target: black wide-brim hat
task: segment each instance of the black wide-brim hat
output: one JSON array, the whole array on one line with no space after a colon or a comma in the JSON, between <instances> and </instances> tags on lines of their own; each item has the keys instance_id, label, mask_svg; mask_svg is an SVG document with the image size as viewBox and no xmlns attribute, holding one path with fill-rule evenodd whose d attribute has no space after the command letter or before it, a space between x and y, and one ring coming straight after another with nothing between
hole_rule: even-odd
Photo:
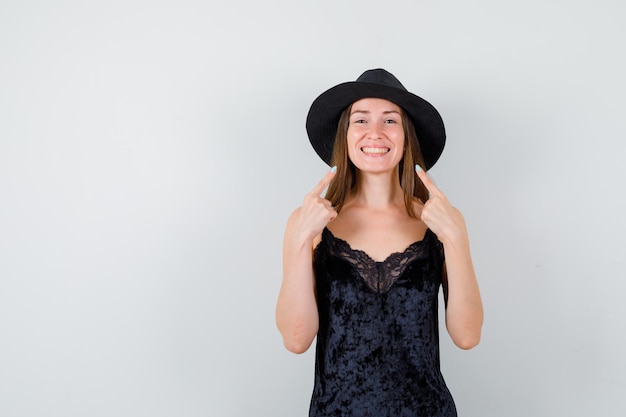
<instances>
[{"instance_id":1,"label":"black wide-brim hat","mask_svg":"<svg viewBox=\"0 0 626 417\"><path fill-rule=\"evenodd\" d=\"M317 153L323 161L330 165L335 138L341 113L350 105L356 101L366 98L380 98L388 100L401 107L411 119L414 125L427 170L437 162L444 148L446 139L444 124L439 112L430 103L418 96L409 92L395 76L383 69L373 69L364 72L356 81L343 83L329 89L314 100L309 111L306 122L306 127L310 142Z\"/></svg>"}]
</instances>

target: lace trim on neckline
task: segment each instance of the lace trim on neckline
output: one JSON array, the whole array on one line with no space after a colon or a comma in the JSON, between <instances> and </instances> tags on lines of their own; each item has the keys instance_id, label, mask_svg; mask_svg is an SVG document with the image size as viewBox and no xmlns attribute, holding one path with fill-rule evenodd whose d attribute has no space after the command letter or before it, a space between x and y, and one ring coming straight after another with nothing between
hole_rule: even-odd
<instances>
[{"instance_id":1,"label":"lace trim on neckline","mask_svg":"<svg viewBox=\"0 0 626 417\"><path fill-rule=\"evenodd\" d=\"M357 271L362 279L371 290L377 293L386 293L404 272L409 265L416 260L427 258L428 255L427 244L434 235L430 229L427 229L423 239L412 243L404 251L392 253L382 261L376 261L363 250L353 249L347 241L337 237L327 228L324 228L322 236L322 240L326 242L330 253L350 263Z\"/></svg>"}]
</instances>

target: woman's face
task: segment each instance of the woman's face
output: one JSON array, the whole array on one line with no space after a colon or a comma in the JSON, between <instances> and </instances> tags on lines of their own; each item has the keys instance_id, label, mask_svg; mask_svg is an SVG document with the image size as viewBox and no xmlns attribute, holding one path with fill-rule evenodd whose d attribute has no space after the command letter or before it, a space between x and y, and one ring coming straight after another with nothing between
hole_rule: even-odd
<instances>
[{"instance_id":1,"label":"woman's face","mask_svg":"<svg viewBox=\"0 0 626 417\"><path fill-rule=\"evenodd\" d=\"M383 172L395 169L401 160L403 155L405 138L402 123L402 112L400 107L388 100L376 98L366 98L353 103L350 114L347 136L348 155L353 164L361 171L374 172Z\"/></svg>"}]
</instances>

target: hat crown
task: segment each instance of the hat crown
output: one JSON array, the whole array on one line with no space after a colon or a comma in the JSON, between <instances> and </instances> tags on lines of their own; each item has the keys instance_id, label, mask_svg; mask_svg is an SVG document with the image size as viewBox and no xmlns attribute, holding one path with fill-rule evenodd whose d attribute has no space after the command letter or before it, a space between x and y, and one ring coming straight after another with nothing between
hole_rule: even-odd
<instances>
[{"instance_id":1,"label":"hat crown","mask_svg":"<svg viewBox=\"0 0 626 417\"><path fill-rule=\"evenodd\" d=\"M362 75L357 78L356 82L362 82L367 83L378 84L399 89L404 91L408 91L407 90L394 75L383 69L379 68L380 69L373 69L365 71Z\"/></svg>"}]
</instances>

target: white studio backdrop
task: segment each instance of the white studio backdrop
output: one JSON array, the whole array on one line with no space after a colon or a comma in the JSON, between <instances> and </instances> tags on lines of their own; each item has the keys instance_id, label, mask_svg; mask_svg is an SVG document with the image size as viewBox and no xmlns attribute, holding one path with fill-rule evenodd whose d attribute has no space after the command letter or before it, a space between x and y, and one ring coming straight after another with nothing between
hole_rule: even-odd
<instances>
[{"instance_id":1,"label":"white studio backdrop","mask_svg":"<svg viewBox=\"0 0 626 417\"><path fill-rule=\"evenodd\" d=\"M395 74L408 89L432 102L443 115L448 135L447 149L430 175L467 218L486 314L482 343L470 352L454 348L441 324L442 369L462 416L625 416L623 393L626 388L624 276L625 195L622 164L626 135L624 2L615 1L317 1L63 1L0 1L0 417L152 416L306 416L313 380L313 350L298 356L285 351L274 323L274 307L281 277L281 245L285 219L327 170L309 146L303 124L310 104L319 93L338 83L355 79L366 69L382 67Z\"/></svg>"}]
</instances>

